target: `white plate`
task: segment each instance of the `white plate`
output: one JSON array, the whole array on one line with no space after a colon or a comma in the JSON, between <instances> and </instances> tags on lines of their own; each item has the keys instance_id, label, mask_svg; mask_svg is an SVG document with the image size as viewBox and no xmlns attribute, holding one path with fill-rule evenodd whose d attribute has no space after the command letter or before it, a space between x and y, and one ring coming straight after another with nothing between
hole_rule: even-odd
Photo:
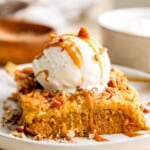
<instances>
[{"instance_id":1,"label":"white plate","mask_svg":"<svg viewBox=\"0 0 150 150\"><path fill-rule=\"evenodd\" d=\"M119 150L134 150L132 149L141 150L150 150L150 134L144 134L140 136L132 137L132 138L122 134L104 135L102 135L110 141L106 142L98 142L84 138L75 138L76 143L62 143L43 141L36 141L28 139L22 139L15 137L11 136L7 130L3 128L0 128L0 148L6 149L9 150L51 150L49 149L56 150L71 150L69 149L76 150L84 149L89 150ZM15 84L11 78L6 74L4 70L0 70L0 115L2 115L2 104L3 100L7 98L10 94L12 92L15 90ZM131 82L132 85L138 90L140 94L140 98L146 106L146 102L150 101L150 83L135 82ZM119 66L116 66L121 70L122 70L127 74L135 76L150 77L150 75L139 71ZM148 124L150 124L150 114L146 114L145 116L147 120Z\"/></svg>"}]
</instances>

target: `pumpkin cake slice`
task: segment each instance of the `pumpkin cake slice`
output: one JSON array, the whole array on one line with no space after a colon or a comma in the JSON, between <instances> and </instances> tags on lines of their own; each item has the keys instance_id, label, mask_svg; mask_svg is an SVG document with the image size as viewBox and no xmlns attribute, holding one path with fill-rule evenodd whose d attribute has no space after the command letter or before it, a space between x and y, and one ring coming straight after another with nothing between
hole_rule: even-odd
<instances>
[{"instance_id":1,"label":"pumpkin cake slice","mask_svg":"<svg viewBox=\"0 0 150 150\"><path fill-rule=\"evenodd\" d=\"M142 104L138 99L138 94L135 89L129 86L126 76L123 73L116 69L112 68L110 74L110 78L108 83L108 87L101 93L98 92L96 88L89 90L77 89L76 93L70 93L63 91L54 92L50 90L44 89L37 83L33 74L32 69L29 75L29 68L25 69L16 71L16 80L18 84L18 102L20 105L22 111L21 115L20 126L24 125L24 130L32 135L39 135L45 138L49 138L53 139L60 138L71 138L76 136L79 137L89 137L96 134L126 133L141 130L147 129L147 128L143 112L144 108Z\"/></svg>"},{"instance_id":2,"label":"pumpkin cake slice","mask_svg":"<svg viewBox=\"0 0 150 150\"><path fill-rule=\"evenodd\" d=\"M102 140L99 135L102 134L125 133L147 129L146 123L143 112L144 108L142 104L138 99L138 94L135 89L129 86L126 76L120 71L111 67L107 49L101 46L91 37L86 29L82 27L78 33L79 34L74 34L50 35L49 43L40 55L34 59L31 68L23 68L25 69L15 71L15 79L17 83L17 90L15 97L21 109L20 117L17 122L19 126L23 127L24 132L31 135L46 138L54 139L78 137L89 137L98 140Z\"/></svg>"}]
</instances>

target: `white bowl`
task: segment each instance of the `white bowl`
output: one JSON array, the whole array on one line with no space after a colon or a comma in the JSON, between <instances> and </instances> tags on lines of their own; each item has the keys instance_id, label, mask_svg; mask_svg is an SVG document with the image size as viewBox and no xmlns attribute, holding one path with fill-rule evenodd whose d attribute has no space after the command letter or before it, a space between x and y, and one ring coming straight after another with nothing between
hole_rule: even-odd
<instances>
[{"instance_id":1,"label":"white bowl","mask_svg":"<svg viewBox=\"0 0 150 150\"><path fill-rule=\"evenodd\" d=\"M150 72L150 23L150 8L125 8L127 9L123 9L113 10L109 12L105 13L98 18L98 24L100 25L101 31L102 40L102 44L109 49L110 58L112 63L123 65L142 70L148 72Z\"/></svg>"}]
</instances>

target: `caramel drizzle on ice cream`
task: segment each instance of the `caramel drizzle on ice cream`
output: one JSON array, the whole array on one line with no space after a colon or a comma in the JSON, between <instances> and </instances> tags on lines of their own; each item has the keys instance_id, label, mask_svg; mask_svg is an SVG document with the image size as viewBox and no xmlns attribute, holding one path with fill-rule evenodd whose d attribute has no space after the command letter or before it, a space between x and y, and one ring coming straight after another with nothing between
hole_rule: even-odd
<instances>
[{"instance_id":1,"label":"caramel drizzle on ice cream","mask_svg":"<svg viewBox=\"0 0 150 150\"><path fill-rule=\"evenodd\" d=\"M80 52L80 47L70 38L73 37L77 37L86 42L89 47L93 50L94 54L93 60L94 59L99 64L100 70L100 81L103 77L103 72L104 68L103 67L103 63L101 59L101 56L106 49L102 47L100 47L94 39L90 38L90 36L87 29L85 27L81 27L77 35L72 33L67 34L63 34L60 36L59 36L52 34L49 35L50 41L47 46L46 49L50 47L60 47L62 48L62 52L65 51L66 51L73 61L75 65L80 69L84 61L82 55L81 50ZM43 56L43 52L38 56L35 58L38 59ZM84 80L81 79L83 83ZM102 82L99 83L102 84ZM46 79L47 80L48 76ZM48 75L48 72L47 73ZM46 76L46 73L45 74Z\"/></svg>"},{"instance_id":2,"label":"caramel drizzle on ice cream","mask_svg":"<svg viewBox=\"0 0 150 150\"><path fill-rule=\"evenodd\" d=\"M95 40L91 39L89 35L88 31L85 27L81 27L78 34L78 37L86 42L89 46L93 50L95 54L94 58L97 62L98 61L100 68L100 72L101 70L100 75L100 79L102 79L103 71L102 60L101 62L100 56L104 51L101 47L100 49L98 44L97 46L97 42L96 44Z\"/></svg>"},{"instance_id":3,"label":"caramel drizzle on ice cream","mask_svg":"<svg viewBox=\"0 0 150 150\"><path fill-rule=\"evenodd\" d=\"M94 46L93 41L89 40L85 40L90 47L92 48L95 53L94 59L95 57L96 59L94 60L98 61L100 68L100 72L101 70L100 75L100 77L102 80L103 70L102 62L100 58L100 53L98 48Z\"/></svg>"},{"instance_id":4,"label":"caramel drizzle on ice cream","mask_svg":"<svg viewBox=\"0 0 150 150\"><path fill-rule=\"evenodd\" d=\"M77 64L76 60L77 61L80 63L80 66L78 64L78 68L79 66L80 68L83 62L83 58L80 50L77 46L75 42L73 42L69 37L68 39L67 37L66 42L71 43L69 45L72 51L73 53L74 51L74 55L72 55L72 58L75 63L76 61L76 64ZM67 52L68 52L68 51L67 50Z\"/></svg>"},{"instance_id":5,"label":"caramel drizzle on ice cream","mask_svg":"<svg viewBox=\"0 0 150 150\"><path fill-rule=\"evenodd\" d=\"M37 77L42 73L44 73L45 77L45 81L48 82L49 81L48 78L49 75L48 70L41 70L43 71L39 71L35 76Z\"/></svg>"},{"instance_id":6,"label":"caramel drizzle on ice cream","mask_svg":"<svg viewBox=\"0 0 150 150\"><path fill-rule=\"evenodd\" d=\"M62 51L65 51L63 50L67 51L67 52L72 59L73 61L76 65L76 66L80 68L82 66L83 60L82 55L79 48L77 47L75 42L73 42L67 35L65 38L65 35L61 35L63 36L60 36L58 40L55 40L57 41L53 43L49 43L48 47L56 46L56 47L58 46L62 48Z\"/></svg>"}]
</instances>

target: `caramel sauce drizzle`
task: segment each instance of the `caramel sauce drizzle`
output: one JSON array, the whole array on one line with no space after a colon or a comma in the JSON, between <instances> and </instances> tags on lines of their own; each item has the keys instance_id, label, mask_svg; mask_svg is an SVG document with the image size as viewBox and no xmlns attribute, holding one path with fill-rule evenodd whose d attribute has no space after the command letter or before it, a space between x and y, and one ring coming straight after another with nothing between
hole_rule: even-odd
<instances>
[{"instance_id":1,"label":"caramel sauce drizzle","mask_svg":"<svg viewBox=\"0 0 150 150\"><path fill-rule=\"evenodd\" d=\"M94 97L93 93L88 91L89 90L85 90L84 93L84 95L86 99L86 103L89 110L89 127L91 131L94 135L93 139L100 142L103 141L108 141L108 140L104 138L97 134L96 126L94 122L94 104L95 102L93 97ZM97 45L94 40L90 39L90 37L88 32L86 28L82 27L79 32L77 36L89 45L95 53L95 54L100 55L100 50L101 49L97 48ZM98 55L97 60L99 63L100 69L101 71L100 78L102 78L103 70L103 69L102 63L99 57Z\"/></svg>"},{"instance_id":2,"label":"caramel sauce drizzle","mask_svg":"<svg viewBox=\"0 0 150 150\"><path fill-rule=\"evenodd\" d=\"M74 48L76 50L74 50L76 54L77 54L79 58L78 57L78 61L80 61L81 65L83 63L83 59L80 49L79 49L77 45L76 47L76 43L71 40L68 38L69 39L65 39L72 44L70 45L72 48L73 49ZM74 56L74 58L75 58L75 57Z\"/></svg>"},{"instance_id":3,"label":"caramel sauce drizzle","mask_svg":"<svg viewBox=\"0 0 150 150\"><path fill-rule=\"evenodd\" d=\"M103 72L103 68L101 59L99 57L100 53L98 48L94 46L96 45L92 44L96 42L92 41L94 40L88 39L84 41L92 48L95 53L96 56L94 57L98 57L97 58L100 68L101 72L100 73L100 79L102 79Z\"/></svg>"},{"instance_id":4,"label":"caramel sauce drizzle","mask_svg":"<svg viewBox=\"0 0 150 150\"><path fill-rule=\"evenodd\" d=\"M98 47L94 46L97 45L94 40L89 39L90 37L88 31L85 27L81 27L77 35L76 35L72 33L67 34L63 34L59 37L55 35L49 35L50 38L52 42L55 40L57 41L53 43L49 43L46 48L53 46L58 46L62 47L62 49L67 51L67 52L70 56L76 65L77 66L80 68L82 64L83 60L82 55L80 50L76 45L76 43L71 40L70 40L69 36L79 37L79 38L83 40L92 48L95 53L100 53L101 48L96 48ZM101 70L101 79L102 77L102 73L103 75L102 70L103 72L102 64L101 60L99 58L98 56L98 59ZM70 44L64 43L66 42L70 42ZM75 49L73 52L73 48ZM95 43L95 44L96 45L92 44ZM62 40L59 40L60 39Z\"/></svg>"},{"instance_id":5,"label":"caramel sauce drizzle","mask_svg":"<svg viewBox=\"0 0 150 150\"><path fill-rule=\"evenodd\" d=\"M56 39L57 37L57 35L52 33L51 33L47 36L52 40L52 39Z\"/></svg>"},{"instance_id":6,"label":"caramel sauce drizzle","mask_svg":"<svg viewBox=\"0 0 150 150\"><path fill-rule=\"evenodd\" d=\"M41 52L37 55L35 57L36 59L40 59L43 55L43 51Z\"/></svg>"},{"instance_id":7,"label":"caramel sauce drizzle","mask_svg":"<svg viewBox=\"0 0 150 150\"><path fill-rule=\"evenodd\" d=\"M95 133L93 138L95 141L102 142L109 141L109 140L101 136L96 133Z\"/></svg>"},{"instance_id":8,"label":"caramel sauce drizzle","mask_svg":"<svg viewBox=\"0 0 150 150\"><path fill-rule=\"evenodd\" d=\"M131 131L123 133L129 137L134 137L144 135L133 131L129 132Z\"/></svg>"},{"instance_id":9,"label":"caramel sauce drizzle","mask_svg":"<svg viewBox=\"0 0 150 150\"><path fill-rule=\"evenodd\" d=\"M62 52L63 50L67 51L68 55L69 54L73 61L76 65L76 66L80 68L83 62L82 54L81 53L79 49L73 41L68 38L64 39L64 37L60 37L60 41L59 39L58 41L53 43L49 43L49 46L48 44L47 48L50 47L54 46L58 46L62 48ZM66 43L67 42L69 43Z\"/></svg>"},{"instance_id":10,"label":"caramel sauce drizzle","mask_svg":"<svg viewBox=\"0 0 150 150\"><path fill-rule=\"evenodd\" d=\"M82 63L81 62L81 61L77 56L75 52L73 52L70 46L66 44L62 45L62 48L65 49L72 59L76 65L77 66L80 68Z\"/></svg>"},{"instance_id":11,"label":"caramel sauce drizzle","mask_svg":"<svg viewBox=\"0 0 150 150\"><path fill-rule=\"evenodd\" d=\"M98 134L97 133L96 126L94 122L94 104L95 102L93 97L93 93L88 91L89 90L85 90L84 93L84 95L86 99L86 103L89 110L89 127L92 134L94 134L93 139L99 142L105 141L109 141L110 140L106 139Z\"/></svg>"},{"instance_id":12,"label":"caramel sauce drizzle","mask_svg":"<svg viewBox=\"0 0 150 150\"><path fill-rule=\"evenodd\" d=\"M146 113L150 113L150 109L144 108L143 112Z\"/></svg>"},{"instance_id":13,"label":"caramel sauce drizzle","mask_svg":"<svg viewBox=\"0 0 150 150\"><path fill-rule=\"evenodd\" d=\"M39 71L35 76L37 77L42 73L46 74L45 75L45 81L48 82L49 81L48 76L49 75L48 70L41 70L43 71Z\"/></svg>"},{"instance_id":14,"label":"caramel sauce drizzle","mask_svg":"<svg viewBox=\"0 0 150 150\"><path fill-rule=\"evenodd\" d=\"M93 133L95 129L94 121L93 117L94 119L93 114L94 104L94 100L90 94L92 93L89 93L86 89L84 92L84 95L86 99L87 106L90 112L89 117L89 122L90 122L89 126L92 133Z\"/></svg>"},{"instance_id":15,"label":"caramel sauce drizzle","mask_svg":"<svg viewBox=\"0 0 150 150\"><path fill-rule=\"evenodd\" d=\"M94 118L93 114L94 104L94 98L93 100L92 95L89 94L93 94L88 92L90 91L85 90L84 93L84 95L86 99L86 103L88 108L90 112L89 113L89 127L92 133L94 133L95 129Z\"/></svg>"},{"instance_id":16,"label":"caramel sauce drizzle","mask_svg":"<svg viewBox=\"0 0 150 150\"><path fill-rule=\"evenodd\" d=\"M100 69L101 71L100 75L100 79L102 79L103 71L102 61L101 60L98 55L99 55L104 52L104 49L102 48L96 48L99 47L96 42L92 39L91 39L87 29L85 27L81 27L77 36L84 41L90 46L88 47L91 47L95 53L95 57L96 59L95 60L99 62Z\"/></svg>"}]
</instances>

